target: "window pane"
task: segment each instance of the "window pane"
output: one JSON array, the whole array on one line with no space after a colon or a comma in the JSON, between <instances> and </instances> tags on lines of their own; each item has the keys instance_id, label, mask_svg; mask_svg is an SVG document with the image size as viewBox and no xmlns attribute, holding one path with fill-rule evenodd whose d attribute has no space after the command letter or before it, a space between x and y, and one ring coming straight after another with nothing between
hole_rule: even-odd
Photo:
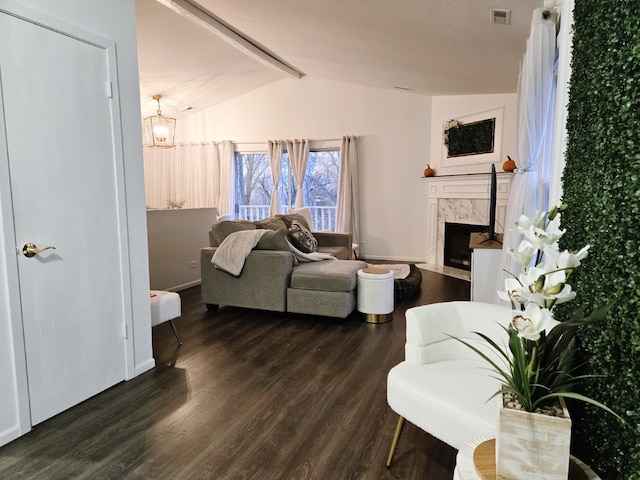
<instances>
[{"instance_id":1,"label":"window pane","mask_svg":"<svg viewBox=\"0 0 640 480\"><path fill-rule=\"evenodd\" d=\"M240 219L253 220L257 220L265 218L269 216L269 209L271 193L273 186L268 158L268 154L266 153L236 153L235 159L236 177L236 217Z\"/></svg>"},{"instance_id":2,"label":"window pane","mask_svg":"<svg viewBox=\"0 0 640 480\"><path fill-rule=\"evenodd\" d=\"M305 204L311 208L315 230L335 230L335 210L337 198L339 168L340 164L340 153L338 149L329 151L310 151L305 180L303 185Z\"/></svg>"},{"instance_id":3,"label":"window pane","mask_svg":"<svg viewBox=\"0 0 640 480\"><path fill-rule=\"evenodd\" d=\"M340 150L322 150L320 151L310 151L305 178L303 182L304 204L311 208L315 230L334 230L340 160ZM237 152L235 157L236 175L236 215L238 219L259 220L269 216L270 199L273 186L267 152L255 153L245 153ZM288 154L285 150L281 164L281 176L278 189L280 204L280 213L285 213L287 207L294 207L297 190L290 166Z\"/></svg>"}]
</instances>

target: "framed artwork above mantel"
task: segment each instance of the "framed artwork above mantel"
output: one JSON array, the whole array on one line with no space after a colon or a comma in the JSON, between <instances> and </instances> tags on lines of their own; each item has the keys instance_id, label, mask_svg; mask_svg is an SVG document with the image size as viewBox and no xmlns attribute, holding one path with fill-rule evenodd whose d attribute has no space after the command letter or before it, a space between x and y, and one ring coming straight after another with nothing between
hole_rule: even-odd
<instances>
[{"instance_id":1,"label":"framed artwork above mantel","mask_svg":"<svg viewBox=\"0 0 640 480\"><path fill-rule=\"evenodd\" d=\"M487 119L464 124L457 122L449 128L444 130L445 143L448 158L482 154L493 153L494 148L495 126L495 117Z\"/></svg>"},{"instance_id":2,"label":"framed artwork above mantel","mask_svg":"<svg viewBox=\"0 0 640 480\"><path fill-rule=\"evenodd\" d=\"M442 125L441 166L445 168L472 166L495 163L502 164L502 142L504 118L504 107L498 107L489 110L457 117L453 119L443 120ZM460 123L459 129L455 127L451 131L459 137L466 135L471 136L471 140L460 141L452 136L451 141L457 141L456 145L452 145L452 153L445 143L445 133L452 123Z\"/></svg>"}]
</instances>

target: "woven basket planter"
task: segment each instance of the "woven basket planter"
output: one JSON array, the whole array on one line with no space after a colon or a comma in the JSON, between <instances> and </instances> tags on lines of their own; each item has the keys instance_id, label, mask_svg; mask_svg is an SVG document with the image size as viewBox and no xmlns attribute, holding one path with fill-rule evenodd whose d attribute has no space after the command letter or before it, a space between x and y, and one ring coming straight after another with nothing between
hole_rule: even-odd
<instances>
[{"instance_id":1,"label":"woven basket planter","mask_svg":"<svg viewBox=\"0 0 640 480\"><path fill-rule=\"evenodd\" d=\"M506 408L500 408L496 441L496 479L501 480L566 480L568 476L570 456L571 426L571 420L564 401L560 399L561 406L564 412L564 417L551 416Z\"/></svg>"}]
</instances>

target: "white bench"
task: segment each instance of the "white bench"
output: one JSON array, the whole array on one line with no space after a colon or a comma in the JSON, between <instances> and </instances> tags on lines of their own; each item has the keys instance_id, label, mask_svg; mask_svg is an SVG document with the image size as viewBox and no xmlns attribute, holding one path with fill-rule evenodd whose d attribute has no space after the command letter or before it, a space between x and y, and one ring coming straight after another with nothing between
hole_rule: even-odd
<instances>
[{"instance_id":1,"label":"white bench","mask_svg":"<svg viewBox=\"0 0 640 480\"><path fill-rule=\"evenodd\" d=\"M168 321L169 322L179 344L182 345L182 343L173 320L181 316L181 300L179 294L172 292L153 290L150 291L151 314L151 323L152 327Z\"/></svg>"}]
</instances>

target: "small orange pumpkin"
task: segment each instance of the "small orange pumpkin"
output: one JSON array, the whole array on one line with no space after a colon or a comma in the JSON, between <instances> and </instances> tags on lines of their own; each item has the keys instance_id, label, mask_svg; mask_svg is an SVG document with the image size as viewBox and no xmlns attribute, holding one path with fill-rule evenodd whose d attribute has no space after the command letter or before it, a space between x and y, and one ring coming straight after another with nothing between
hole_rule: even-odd
<instances>
[{"instance_id":1,"label":"small orange pumpkin","mask_svg":"<svg viewBox=\"0 0 640 480\"><path fill-rule=\"evenodd\" d=\"M514 160L512 160L510 156L506 156L509 159L504 162L502 167L505 172L513 172L517 167L517 166Z\"/></svg>"},{"instance_id":2,"label":"small orange pumpkin","mask_svg":"<svg viewBox=\"0 0 640 480\"><path fill-rule=\"evenodd\" d=\"M424 169L424 173L423 171L425 177L430 177L435 175L435 170L429 166L429 164L426 165L428 166Z\"/></svg>"}]
</instances>

